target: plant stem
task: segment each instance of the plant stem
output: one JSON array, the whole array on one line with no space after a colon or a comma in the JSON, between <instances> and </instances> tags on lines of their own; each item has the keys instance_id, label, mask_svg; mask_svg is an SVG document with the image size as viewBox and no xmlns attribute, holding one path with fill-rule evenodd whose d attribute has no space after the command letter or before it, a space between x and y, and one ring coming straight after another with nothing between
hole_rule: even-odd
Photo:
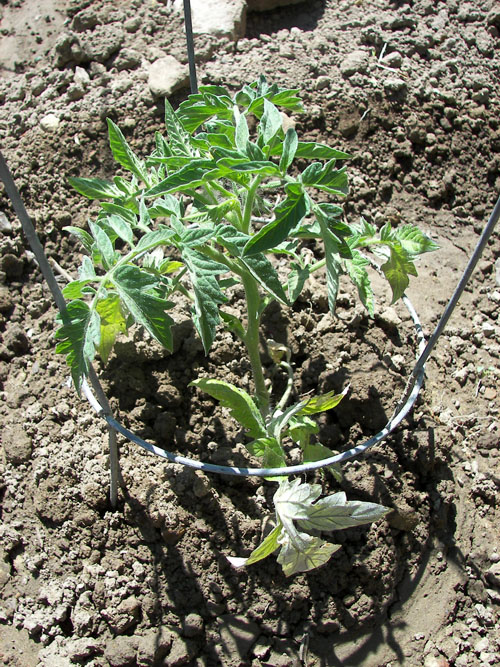
<instances>
[{"instance_id":1,"label":"plant stem","mask_svg":"<svg viewBox=\"0 0 500 667\"><path fill-rule=\"evenodd\" d=\"M243 283L246 297L248 320L244 340L250 360L255 386L255 390L259 409L264 419L268 418L270 411L270 395L266 385L259 350L259 338L260 320L262 312L262 302L257 282L249 273L242 276Z\"/></svg>"},{"instance_id":2,"label":"plant stem","mask_svg":"<svg viewBox=\"0 0 500 667\"><path fill-rule=\"evenodd\" d=\"M244 208L243 215L243 231L248 234L250 233L251 218L255 197L262 178L259 174L253 180L250 186L247 191L247 195Z\"/></svg>"}]
</instances>

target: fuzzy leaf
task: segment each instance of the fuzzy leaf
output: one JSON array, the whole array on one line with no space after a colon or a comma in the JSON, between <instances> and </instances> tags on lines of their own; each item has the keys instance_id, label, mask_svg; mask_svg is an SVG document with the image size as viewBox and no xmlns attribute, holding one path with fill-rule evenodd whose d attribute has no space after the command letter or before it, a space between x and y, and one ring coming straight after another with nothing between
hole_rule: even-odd
<instances>
[{"instance_id":1,"label":"fuzzy leaf","mask_svg":"<svg viewBox=\"0 0 500 667\"><path fill-rule=\"evenodd\" d=\"M297 520L301 528L308 530L333 531L366 524L377 520L387 514L390 510L378 504L358 501L347 501L344 491L320 499L309 508L307 518Z\"/></svg>"},{"instance_id":2,"label":"fuzzy leaf","mask_svg":"<svg viewBox=\"0 0 500 667\"><path fill-rule=\"evenodd\" d=\"M191 156L192 152L190 144L190 137L179 118L166 98L165 99L165 125L167 130L169 142L169 149L171 149L174 154Z\"/></svg>"},{"instance_id":3,"label":"fuzzy leaf","mask_svg":"<svg viewBox=\"0 0 500 667\"><path fill-rule=\"evenodd\" d=\"M128 144L124 136L119 128L109 117L107 120L110 146L114 157L117 162L125 168L130 171L141 181L148 184L148 174L143 161L139 160Z\"/></svg>"},{"instance_id":4,"label":"fuzzy leaf","mask_svg":"<svg viewBox=\"0 0 500 667\"><path fill-rule=\"evenodd\" d=\"M291 270L288 276L288 286L287 284L289 298L289 302L293 304L301 293L306 281L309 277L310 273L308 266L301 267L297 262L291 262Z\"/></svg>"},{"instance_id":5,"label":"fuzzy leaf","mask_svg":"<svg viewBox=\"0 0 500 667\"><path fill-rule=\"evenodd\" d=\"M60 341L56 347L56 353L66 354L66 360L71 369L71 373L76 390L80 392L82 380L87 375L89 365L95 357L95 352L100 340L100 322L98 313L90 308L84 301L76 300L67 304L66 312L62 316L58 315L58 321L63 323L56 333L56 339Z\"/></svg>"},{"instance_id":6,"label":"fuzzy leaf","mask_svg":"<svg viewBox=\"0 0 500 667\"><path fill-rule=\"evenodd\" d=\"M439 246L427 236L419 229L412 225L404 225L396 230L395 234L402 247L408 254L411 257L421 254L439 249Z\"/></svg>"},{"instance_id":7,"label":"fuzzy leaf","mask_svg":"<svg viewBox=\"0 0 500 667\"><path fill-rule=\"evenodd\" d=\"M100 340L98 350L104 362L106 363L115 341L118 334L127 332L126 320L122 311L120 300L117 294L110 294L106 299L100 300L97 304L96 309L100 317Z\"/></svg>"},{"instance_id":8,"label":"fuzzy leaf","mask_svg":"<svg viewBox=\"0 0 500 667\"><path fill-rule=\"evenodd\" d=\"M346 168L335 169L335 159L328 161L325 165L315 162L308 166L302 174L302 182L304 186L308 186L323 190L331 194L346 195L348 191Z\"/></svg>"},{"instance_id":9,"label":"fuzzy leaf","mask_svg":"<svg viewBox=\"0 0 500 667\"><path fill-rule=\"evenodd\" d=\"M274 496L274 501L277 512L284 525L294 520L303 519L307 519L309 515L309 510L312 502L319 498L321 491L321 486L318 484L312 484L302 483L300 479L294 479L293 481L283 480Z\"/></svg>"},{"instance_id":10,"label":"fuzzy leaf","mask_svg":"<svg viewBox=\"0 0 500 667\"><path fill-rule=\"evenodd\" d=\"M334 391L331 391L319 396L315 396L309 399L301 410L297 414L298 416L311 415L317 414L331 409L337 406L346 395L349 389L349 386L340 393L336 395Z\"/></svg>"},{"instance_id":11,"label":"fuzzy leaf","mask_svg":"<svg viewBox=\"0 0 500 667\"><path fill-rule=\"evenodd\" d=\"M319 222L321 235L323 240L325 252L327 281L327 290L330 313L334 314L339 285L339 277L341 269L340 258L340 242L328 227L327 222L321 211L315 208L316 218Z\"/></svg>"},{"instance_id":12,"label":"fuzzy leaf","mask_svg":"<svg viewBox=\"0 0 500 667\"><path fill-rule=\"evenodd\" d=\"M244 255L250 255L265 251L280 245L300 223L308 211L308 201L304 193L297 194L289 194L285 200L275 208L275 220L267 224L249 240L244 249Z\"/></svg>"},{"instance_id":13,"label":"fuzzy leaf","mask_svg":"<svg viewBox=\"0 0 500 667\"><path fill-rule=\"evenodd\" d=\"M367 268L370 264L369 260L356 250L352 250L352 259L345 259L345 265L348 273L352 281L357 288L359 297L372 318L374 314L374 297L370 279Z\"/></svg>"},{"instance_id":14,"label":"fuzzy leaf","mask_svg":"<svg viewBox=\"0 0 500 667\"><path fill-rule=\"evenodd\" d=\"M281 530L281 526L277 525L267 536L261 543L261 544L252 551L248 558L226 557L234 567L240 567L252 564L261 560L274 552L280 547L278 540Z\"/></svg>"},{"instance_id":15,"label":"fuzzy leaf","mask_svg":"<svg viewBox=\"0 0 500 667\"><path fill-rule=\"evenodd\" d=\"M409 275L417 276L417 272L415 266L404 249L398 244L391 244L390 251L390 256L387 262L382 265L381 269L384 273L391 287L393 298L391 303L394 303L403 296L405 291L409 284Z\"/></svg>"},{"instance_id":16,"label":"fuzzy leaf","mask_svg":"<svg viewBox=\"0 0 500 667\"><path fill-rule=\"evenodd\" d=\"M314 537L303 533L297 532L293 540L287 532L284 536L280 552L277 559L278 563L282 566L285 576L290 576L297 573L309 571L325 564L335 552L339 550L342 546L329 543L318 537Z\"/></svg>"},{"instance_id":17,"label":"fuzzy leaf","mask_svg":"<svg viewBox=\"0 0 500 667\"><path fill-rule=\"evenodd\" d=\"M264 98L263 106L264 108L264 112L262 116L258 127L258 131L262 139L263 145L268 145L273 138L282 127L282 118L281 114L274 104Z\"/></svg>"},{"instance_id":18,"label":"fuzzy leaf","mask_svg":"<svg viewBox=\"0 0 500 667\"><path fill-rule=\"evenodd\" d=\"M155 291L159 284L157 278L133 265L125 265L117 268L112 275L118 293L122 301L136 322L141 325L161 344L168 350L172 351L172 339L171 326L174 322L166 312L173 304L159 297Z\"/></svg>"},{"instance_id":19,"label":"fuzzy leaf","mask_svg":"<svg viewBox=\"0 0 500 667\"><path fill-rule=\"evenodd\" d=\"M94 244L94 240L92 236L85 230L77 227L69 226L64 227L64 231L66 231L77 237L82 244L85 249L89 254L92 252L92 248Z\"/></svg>"},{"instance_id":20,"label":"fuzzy leaf","mask_svg":"<svg viewBox=\"0 0 500 667\"><path fill-rule=\"evenodd\" d=\"M182 251L182 257L188 268L192 283L195 299L193 318L195 325L202 340L205 352L208 353L216 334L216 329L220 321L219 305L226 301L220 287L216 276L229 270L224 265L208 258L195 250L184 247Z\"/></svg>"},{"instance_id":21,"label":"fuzzy leaf","mask_svg":"<svg viewBox=\"0 0 500 667\"><path fill-rule=\"evenodd\" d=\"M294 128L289 128L285 136L282 146L281 157L279 165L281 172L285 175L296 154L298 145L298 137Z\"/></svg>"},{"instance_id":22,"label":"fuzzy leaf","mask_svg":"<svg viewBox=\"0 0 500 667\"><path fill-rule=\"evenodd\" d=\"M217 175L217 171L215 163L211 160L197 159L193 159L190 163L183 167L178 171L171 174L165 179L155 186L151 188L144 193L144 197L155 197L182 190L193 190Z\"/></svg>"},{"instance_id":23,"label":"fuzzy leaf","mask_svg":"<svg viewBox=\"0 0 500 667\"><path fill-rule=\"evenodd\" d=\"M322 144L314 142L300 142L299 140L296 151L295 157L313 160L318 159L324 159L328 160L337 159L351 159L350 155L344 152L334 149ZM277 145L272 148L271 154L274 156L281 156L283 149L281 145Z\"/></svg>"},{"instance_id":24,"label":"fuzzy leaf","mask_svg":"<svg viewBox=\"0 0 500 667\"><path fill-rule=\"evenodd\" d=\"M265 425L258 409L250 396L243 390L226 382L213 379L201 378L189 383L201 389L220 402L222 406L229 409L231 415L242 427L246 429L251 437L258 438L266 434Z\"/></svg>"},{"instance_id":25,"label":"fuzzy leaf","mask_svg":"<svg viewBox=\"0 0 500 667\"><path fill-rule=\"evenodd\" d=\"M114 199L118 199L123 197L123 193L111 182L98 178L89 178L73 177L68 179L69 183L77 192L90 199L105 199L109 198Z\"/></svg>"},{"instance_id":26,"label":"fuzzy leaf","mask_svg":"<svg viewBox=\"0 0 500 667\"><path fill-rule=\"evenodd\" d=\"M89 225L92 235L95 240L97 249L101 256L101 260L104 268L107 270L115 264L116 258L112 242L104 229L97 223L89 221Z\"/></svg>"}]
</instances>

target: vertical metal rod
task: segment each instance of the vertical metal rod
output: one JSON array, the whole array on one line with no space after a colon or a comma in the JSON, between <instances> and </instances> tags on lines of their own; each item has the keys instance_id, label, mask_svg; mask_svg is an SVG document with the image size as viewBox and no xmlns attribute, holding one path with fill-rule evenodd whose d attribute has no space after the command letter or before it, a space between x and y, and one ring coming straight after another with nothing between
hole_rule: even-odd
<instances>
[{"instance_id":1,"label":"vertical metal rod","mask_svg":"<svg viewBox=\"0 0 500 667\"><path fill-rule=\"evenodd\" d=\"M187 46L187 50L189 66L189 71L191 91L192 94L198 94L198 89L195 59L194 42L192 24L191 7L190 0L183 0L185 25Z\"/></svg>"},{"instance_id":2,"label":"vertical metal rod","mask_svg":"<svg viewBox=\"0 0 500 667\"><path fill-rule=\"evenodd\" d=\"M23 230L39 266L52 294L63 319L67 316L66 302L45 253L30 217L27 212L20 194L5 160L0 151L0 178L3 182L14 209L21 223ZM118 482L120 478L116 434L113 428L108 427L108 437L110 452L110 502L112 507L116 509ZM111 415L110 407L103 390L92 366L89 366L89 378L106 414Z\"/></svg>"},{"instance_id":3,"label":"vertical metal rod","mask_svg":"<svg viewBox=\"0 0 500 667\"><path fill-rule=\"evenodd\" d=\"M488 241L492 234L500 216L500 197L499 197L472 255L469 260L465 270L440 319L432 335L429 339L425 348L419 358L412 373L415 378L421 370L422 370L436 343L442 333L466 286L477 264Z\"/></svg>"}]
</instances>

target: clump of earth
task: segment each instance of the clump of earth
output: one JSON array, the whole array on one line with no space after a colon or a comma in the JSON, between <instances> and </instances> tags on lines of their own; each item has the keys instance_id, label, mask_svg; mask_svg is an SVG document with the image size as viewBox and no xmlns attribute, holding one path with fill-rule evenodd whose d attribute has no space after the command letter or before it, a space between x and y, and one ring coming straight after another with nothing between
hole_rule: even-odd
<instances>
[{"instance_id":1,"label":"clump of earth","mask_svg":"<svg viewBox=\"0 0 500 667\"><path fill-rule=\"evenodd\" d=\"M258 544L272 508L273 483L206 475L168 463L120 439L120 461L124 484L116 511L108 503L107 426L68 383L68 368L54 350L55 306L2 186L0 190L0 380L1 384L0 517L0 662L11 666L259 665L482 666L499 664L500 542L499 526L500 246L495 232L427 367L425 386L411 415L392 436L366 456L343 465L343 481L315 476L329 490L344 490L349 498L382 503L392 510L385 520L333 536L342 547L322 569L286 579L273 556L244 570L233 569L225 557L247 555ZM198 82L224 85L232 91L264 74L269 81L300 90L307 111L289 118L302 138L323 142L350 153L350 191L344 210L352 222L363 216L375 225L416 223L441 246L439 251L423 258L408 291L427 335L432 332L474 248L500 191L500 105L498 97L500 11L494 0L320 2L289 4L268 0L192 0ZM137 153L146 156L162 123L165 95L175 107L190 92L182 8L176 3L7 0L0 5L0 146L62 286L80 263L81 250L63 228L68 225L84 226L96 208L69 188L69 176L113 177L115 170L107 140L106 117L115 120ZM408 313L379 285L375 318L369 319L346 284L342 286L336 318L329 315L325 284L318 279L292 308L267 312L264 334L291 347L298 394L352 388L349 397L320 421L321 442L339 451L364 441L385 426L415 362L416 335ZM208 358L188 320L179 322L174 354L168 354L134 332L119 343L108 365L96 365L116 417L140 436L167 449L202 460L239 465L246 461L236 426L225 411L187 385L201 373L248 388L250 367L234 338L221 332Z\"/></svg>"}]
</instances>

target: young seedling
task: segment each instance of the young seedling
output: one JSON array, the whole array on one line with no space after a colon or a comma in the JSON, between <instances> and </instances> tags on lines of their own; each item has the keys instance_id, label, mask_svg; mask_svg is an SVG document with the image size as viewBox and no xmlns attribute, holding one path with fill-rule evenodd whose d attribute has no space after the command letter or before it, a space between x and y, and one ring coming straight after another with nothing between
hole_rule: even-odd
<instances>
[{"instance_id":1,"label":"young seedling","mask_svg":"<svg viewBox=\"0 0 500 667\"><path fill-rule=\"evenodd\" d=\"M65 354L78 392L97 352L106 362L118 335L138 323L168 350L172 350L172 295L179 291L192 302L192 319L208 354L219 326L225 327L245 344L253 373L254 395L219 379L200 378L191 383L227 407L248 435L247 450L268 469L286 466L285 442L297 442L305 462L322 460L332 455L331 450L313 439L319 430L312 416L335 407L345 395L331 392L289 404L293 391L293 372L287 347L268 340L268 354L287 372L288 384L282 396L274 396L266 380L259 347L260 320L265 309L273 300L288 308L299 296L308 278L325 266L329 308L334 314L340 274L348 274L368 312L373 316L374 302L368 269L372 260L363 252L369 249L384 260L380 267L390 284L394 302L402 296L412 275L416 275L414 257L437 246L412 224L393 229L388 222L379 230L364 220L355 225L345 223L342 208L330 198L342 198L348 193L346 167L337 164L349 159L349 154L315 142L300 141L294 128L284 131L280 108L293 112L304 111L296 90L281 89L262 78L233 95L220 86L204 86L175 110L165 101L166 138L157 132L155 152L144 160L135 155L117 126L108 119L110 147L116 161L132 175L127 179L72 178L70 183L81 195L101 201L101 210L88 229L66 228L79 238L86 252L77 279L66 286L67 312L57 332L57 351ZM326 562L339 546L322 539L318 534L373 522L388 511L378 504L348 501L343 491L323 498L320 485L275 476L275 527L247 559L230 559L235 566L254 563L279 549L278 560L287 575L314 568ZM241 319L224 310L229 288L237 283L244 288L246 311ZM304 247L305 239L322 241L324 256L314 262ZM273 260L278 256L288 259L288 274L280 279ZM311 164L299 170L306 159Z\"/></svg>"}]
</instances>

